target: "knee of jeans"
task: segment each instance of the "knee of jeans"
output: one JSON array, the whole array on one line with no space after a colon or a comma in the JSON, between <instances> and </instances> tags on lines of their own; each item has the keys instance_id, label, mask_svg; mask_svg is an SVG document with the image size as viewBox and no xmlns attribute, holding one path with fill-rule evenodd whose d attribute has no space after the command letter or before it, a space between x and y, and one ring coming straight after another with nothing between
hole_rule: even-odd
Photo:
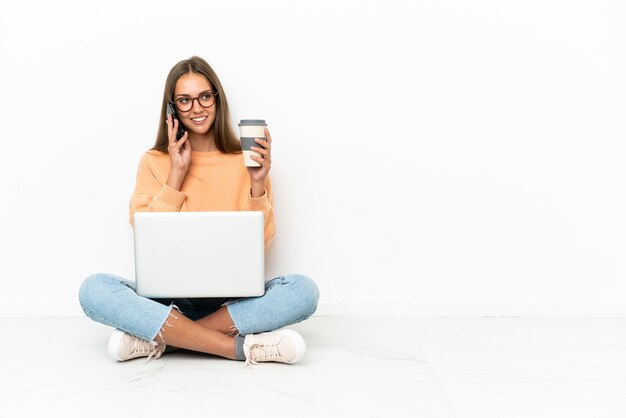
<instances>
[{"instance_id":1,"label":"knee of jeans","mask_svg":"<svg viewBox=\"0 0 626 418\"><path fill-rule=\"evenodd\" d=\"M293 286L298 306L302 308L302 319L306 319L312 315L316 311L319 298L319 290L315 282L309 277L302 275L291 275L286 277L288 283L289 283Z\"/></svg>"},{"instance_id":2,"label":"knee of jeans","mask_svg":"<svg viewBox=\"0 0 626 418\"><path fill-rule=\"evenodd\" d=\"M99 273L88 276L85 280L84 280L79 289L78 295L80 304L85 313L89 315L88 311L93 311L95 303L106 287L106 285L114 280L110 275Z\"/></svg>"}]
</instances>

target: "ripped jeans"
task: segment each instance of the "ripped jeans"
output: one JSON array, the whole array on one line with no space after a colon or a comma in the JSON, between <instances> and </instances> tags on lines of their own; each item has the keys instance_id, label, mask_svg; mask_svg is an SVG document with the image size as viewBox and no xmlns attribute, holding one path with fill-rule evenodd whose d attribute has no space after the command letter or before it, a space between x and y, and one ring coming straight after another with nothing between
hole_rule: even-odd
<instances>
[{"instance_id":1,"label":"ripped jeans","mask_svg":"<svg viewBox=\"0 0 626 418\"><path fill-rule=\"evenodd\" d=\"M147 341L153 341L159 333L174 307L191 320L196 320L209 315L225 304L237 330L241 336L274 330L292 324L305 320L315 312L319 296L319 291L314 281L304 275L287 275L277 277L266 283L264 296L237 299L223 298L195 298L151 299L137 295L134 283L114 275L101 273L86 277L79 290L79 300L84 313L93 320L116 328Z\"/></svg>"}]
</instances>

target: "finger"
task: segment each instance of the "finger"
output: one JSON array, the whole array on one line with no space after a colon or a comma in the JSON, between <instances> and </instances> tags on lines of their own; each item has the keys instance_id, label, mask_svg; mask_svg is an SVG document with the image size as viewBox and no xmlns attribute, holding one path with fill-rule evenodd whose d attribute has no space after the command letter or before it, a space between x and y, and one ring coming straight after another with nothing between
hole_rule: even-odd
<instances>
[{"instance_id":1,"label":"finger","mask_svg":"<svg viewBox=\"0 0 626 418\"><path fill-rule=\"evenodd\" d=\"M264 167L267 161L267 160L261 157L255 155L251 155L251 159L261 164L262 167Z\"/></svg>"},{"instance_id":2,"label":"finger","mask_svg":"<svg viewBox=\"0 0 626 418\"><path fill-rule=\"evenodd\" d=\"M255 158L265 166L267 164L271 164L271 156L268 151L263 150L259 149L256 147L252 147L252 149L262 155L258 156L254 155L251 156Z\"/></svg>"},{"instance_id":3,"label":"finger","mask_svg":"<svg viewBox=\"0 0 626 418\"><path fill-rule=\"evenodd\" d=\"M169 113L166 118L167 129L168 141L168 145L171 146L175 144L174 131L172 120L172 117ZM176 122L174 119L174 123Z\"/></svg>"},{"instance_id":4,"label":"finger","mask_svg":"<svg viewBox=\"0 0 626 418\"><path fill-rule=\"evenodd\" d=\"M178 143L183 142L182 146L184 150L189 150L191 147L190 142L186 139L188 139L187 133L186 131L184 135Z\"/></svg>"},{"instance_id":5,"label":"finger","mask_svg":"<svg viewBox=\"0 0 626 418\"><path fill-rule=\"evenodd\" d=\"M265 149L269 152L271 148L271 146L270 142L262 138L255 138L255 142L259 144Z\"/></svg>"},{"instance_id":6,"label":"finger","mask_svg":"<svg viewBox=\"0 0 626 418\"><path fill-rule=\"evenodd\" d=\"M183 144L184 144L187 139L187 132L186 130L180 140L175 139L177 134L175 133L177 132L176 128L171 132L169 134L169 144L168 149L172 149L179 150Z\"/></svg>"},{"instance_id":7,"label":"finger","mask_svg":"<svg viewBox=\"0 0 626 418\"><path fill-rule=\"evenodd\" d=\"M255 155L251 155L251 158L258 162L262 164L263 167L267 167L267 166L271 165L271 158L269 155L261 157Z\"/></svg>"},{"instance_id":8,"label":"finger","mask_svg":"<svg viewBox=\"0 0 626 418\"><path fill-rule=\"evenodd\" d=\"M253 146L252 145L251 150L255 151L264 156L269 155L269 150L265 148L261 147Z\"/></svg>"},{"instance_id":9,"label":"finger","mask_svg":"<svg viewBox=\"0 0 626 418\"><path fill-rule=\"evenodd\" d=\"M178 119L173 119L173 126L171 134L171 142L172 140L174 144L180 143L180 139L178 139L178 133L180 122ZM185 135L188 132L184 131ZM181 138L182 140L182 135Z\"/></svg>"},{"instance_id":10,"label":"finger","mask_svg":"<svg viewBox=\"0 0 626 418\"><path fill-rule=\"evenodd\" d=\"M267 142L270 143L272 142L271 136L269 132L269 129L267 128L265 128L265 134Z\"/></svg>"},{"instance_id":11,"label":"finger","mask_svg":"<svg viewBox=\"0 0 626 418\"><path fill-rule=\"evenodd\" d=\"M188 133L186 130L180 140L177 141L177 144L179 147L184 145L185 144L189 144L188 139Z\"/></svg>"}]
</instances>

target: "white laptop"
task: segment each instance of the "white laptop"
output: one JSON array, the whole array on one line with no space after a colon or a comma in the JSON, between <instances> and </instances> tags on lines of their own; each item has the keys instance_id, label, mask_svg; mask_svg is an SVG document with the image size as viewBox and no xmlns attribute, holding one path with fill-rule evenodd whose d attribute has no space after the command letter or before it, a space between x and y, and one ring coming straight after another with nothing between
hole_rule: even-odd
<instances>
[{"instance_id":1,"label":"white laptop","mask_svg":"<svg viewBox=\"0 0 626 418\"><path fill-rule=\"evenodd\" d=\"M264 217L262 212L250 211L233 212L139 212L134 214L134 238L136 281L136 290L139 295L152 298L236 297L262 296L265 290L264 269Z\"/></svg>"}]
</instances>

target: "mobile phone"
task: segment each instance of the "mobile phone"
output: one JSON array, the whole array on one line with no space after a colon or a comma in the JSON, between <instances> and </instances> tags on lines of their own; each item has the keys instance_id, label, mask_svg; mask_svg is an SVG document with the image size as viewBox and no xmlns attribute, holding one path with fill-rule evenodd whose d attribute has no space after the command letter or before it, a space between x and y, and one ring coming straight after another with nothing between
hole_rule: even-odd
<instances>
[{"instance_id":1,"label":"mobile phone","mask_svg":"<svg viewBox=\"0 0 626 418\"><path fill-rule=\"evenodd\" d=\"M172 124L174 119L179 121L178 122L178 128L176 136L176 141L180 140L184 134L186 132L185 131L175 109L175 106L173 102L168 102L167 105L167 115L172 115Z\"/></svg>"}]
</instances>

